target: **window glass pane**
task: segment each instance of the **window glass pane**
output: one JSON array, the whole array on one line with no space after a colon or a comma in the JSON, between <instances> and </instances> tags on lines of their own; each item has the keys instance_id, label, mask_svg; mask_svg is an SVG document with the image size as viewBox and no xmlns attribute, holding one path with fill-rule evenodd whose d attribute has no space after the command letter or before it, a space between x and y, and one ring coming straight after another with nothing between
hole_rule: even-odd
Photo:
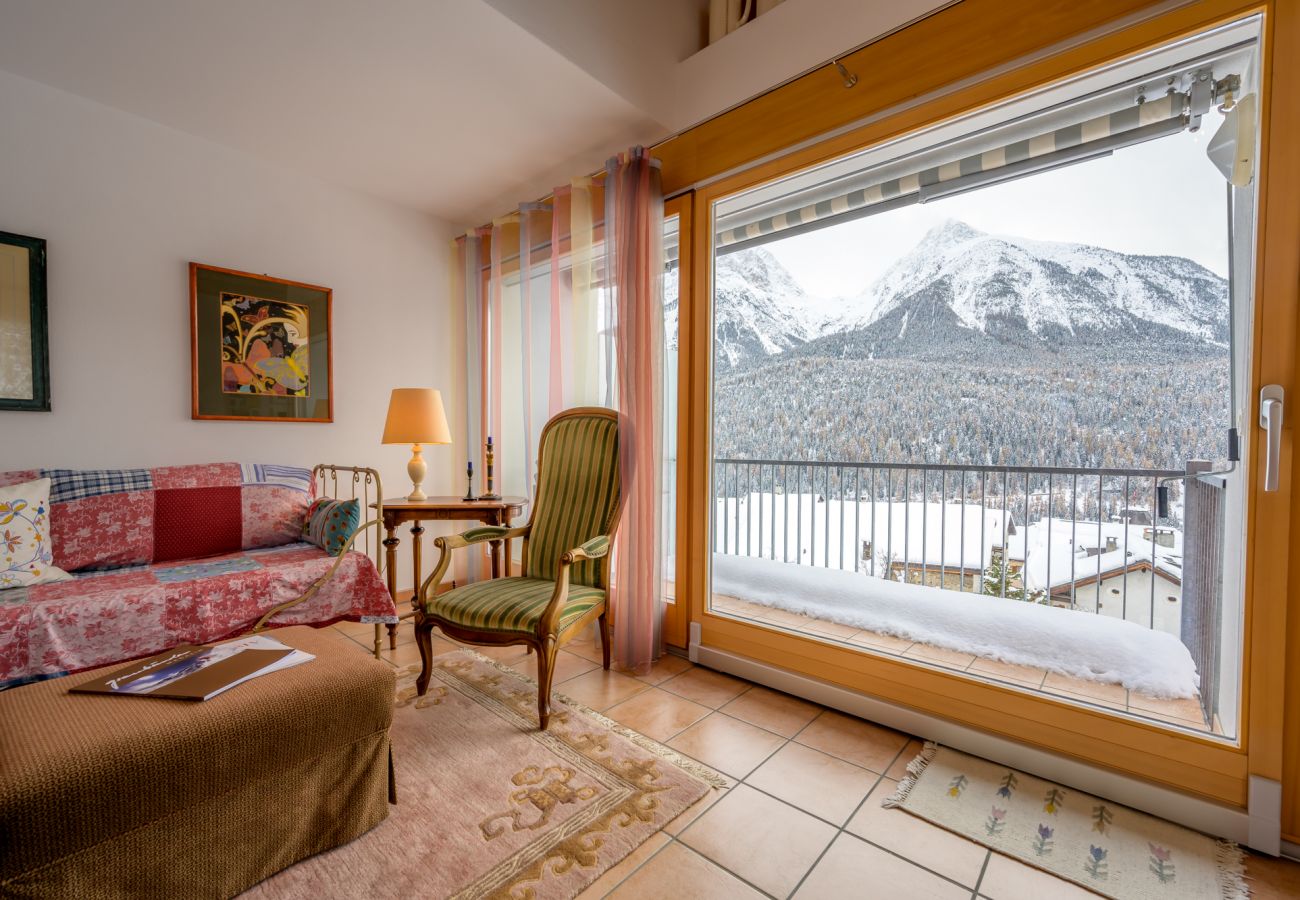
<instances>
[{"instance_id":1,"label":"window glass pane","mask_svg":"<svg viewBox=\"0 0 1300 900\"><path fill-rule=\"evenodd\" d=\"M679 360L678 337L680 272L678 251L679 217L671 216L666 219L664 236L665 262L663 281L664 323L663 396L663 480L662 519L664 600L675 602L677 482L678 444L678 364Z\"/></svg>"},{"instance_id":2,"label":"window glass pane","mask_svg":"<svg viewBox=\"0 0 1300 900\"><path fill-rule=\"evenodd\" d=\"M956 670L1160 723L1231 737L1236 728L1242 606L1239 570L1245 491L1228 445L1230 428L1246 437L1239 399L1245 352L1232 335L1249 333L1252 193L1231 189L1206 149L1252 85L1255 46L1238 37L1194 64L1164 59L1147 77L1020 104L976 119L827 164L717 202L713 222L713 611Z\"/></svg>"}]
</instances>

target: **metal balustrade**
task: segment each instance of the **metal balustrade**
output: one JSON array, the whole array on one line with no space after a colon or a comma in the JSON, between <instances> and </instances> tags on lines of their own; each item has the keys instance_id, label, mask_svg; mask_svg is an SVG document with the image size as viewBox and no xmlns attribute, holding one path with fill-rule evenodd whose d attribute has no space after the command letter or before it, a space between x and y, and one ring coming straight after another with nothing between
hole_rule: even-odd
<instances>
[{"instance_id":1,"label":"metal balustrade","mask_svg":"<svg viewBox=\"0 0 1300 900\"><path fill-rule=\"evenodd\" d=\"M1183 555L1181 505L1183 470L1005 466L739 459L714 460L713 545L717 552L853 571L875 577L1105 612L1114 595L1099 596L1102 582L1118 592L1118 616L1139 621L1130 590L1141 574L1147 596L1141 605L1147 627L1156 628L1156 573L1178 579ZM1159 487L1170 482L1176 495L1170 515L1160 516ZM1080 603L1080 588L1094 585L1090 602Z\"/></svg>"},{"instance_id":2,"label":"metal balustrade","mask_svg":"<svg viewBox=\"0 0 1300 900\"><path fill-rule=\"evenodd\" d=\"M855 572L862 576L1051 605L1119 618L1173 634L1190 647L1203 680L1202 703L1207 723L1214 717L1218 622L1222 600L1222 479L1206 479L1204 462L1189 462L1184 470L819 461L720 458L713 461L712 537L714 552Z\"/></svg>"}]
</instances>

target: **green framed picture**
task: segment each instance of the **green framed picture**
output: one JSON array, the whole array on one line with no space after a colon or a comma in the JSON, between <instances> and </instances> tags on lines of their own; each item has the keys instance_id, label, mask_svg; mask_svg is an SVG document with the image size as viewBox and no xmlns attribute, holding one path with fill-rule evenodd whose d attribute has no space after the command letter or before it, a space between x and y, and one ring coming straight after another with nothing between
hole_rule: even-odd
<instances>
[{"instance_id":1,"label":"green framed picture","mask_svg":"<svg viewBox=\"0 0 1300 900\"><path fill-rule=\"evenodd\" d=\"M192 418L200 419L332 422L331 290L324 287L190 262L192 373Z\"/></svg>"},{"instance_id":2,"label":"green framed picture","mask_svg":"<svg viewBox=\"0 0 1300 900\"><path fill-rule=\"evenodd\" d=\"M51 411L47 317L46 268L46 241L39 238L0 232L0 410L22 410Z\"/></svg>"}]
</instances>

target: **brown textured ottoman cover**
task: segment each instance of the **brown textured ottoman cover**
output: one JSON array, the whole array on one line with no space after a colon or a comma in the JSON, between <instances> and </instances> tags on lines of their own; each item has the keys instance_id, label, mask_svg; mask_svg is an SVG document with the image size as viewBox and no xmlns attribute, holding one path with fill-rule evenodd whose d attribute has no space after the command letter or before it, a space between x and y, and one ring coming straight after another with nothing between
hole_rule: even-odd
<instances>
[{"instance_id":1,"label":"brown textured ottoman cover","mask_svg":"<svg viewBox=\"0 0 1300 900\"><path fill-rule=\"evenodd\" d=\"M388 731L392 718L395 676L390 666L343 645L337 637L305 626L272 631L280 641L316 655L312 662L261 677L205 702L69 694L69 688L106 671L89 672L0 692L0 897L85 898L228 898L301 859L352 840L387 818L390 793L390 750Z\"/></svg>"}]
</instances>

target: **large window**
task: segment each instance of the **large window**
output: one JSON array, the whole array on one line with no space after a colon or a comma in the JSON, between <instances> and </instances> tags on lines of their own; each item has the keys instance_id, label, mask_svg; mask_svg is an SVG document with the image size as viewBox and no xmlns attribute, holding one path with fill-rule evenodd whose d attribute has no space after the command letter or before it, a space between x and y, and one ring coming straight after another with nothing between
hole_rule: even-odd
<instances>
[{"instance_id":1,"label":"large window","mask_svg":"<svg viewBox=\"0 0 1300 900\"><path fill-rule=\"evenodd\" d=\"M947 669L1178 728L1234 738L1240 678L1244 496L1241 471L1246 345L1236 337L1249 334L1253 190L1232 167L1253 137L1255 35L1243 25L980 114L722 199L713 207L712 612L743 621Z\"/></svg>"}]
</instances>

